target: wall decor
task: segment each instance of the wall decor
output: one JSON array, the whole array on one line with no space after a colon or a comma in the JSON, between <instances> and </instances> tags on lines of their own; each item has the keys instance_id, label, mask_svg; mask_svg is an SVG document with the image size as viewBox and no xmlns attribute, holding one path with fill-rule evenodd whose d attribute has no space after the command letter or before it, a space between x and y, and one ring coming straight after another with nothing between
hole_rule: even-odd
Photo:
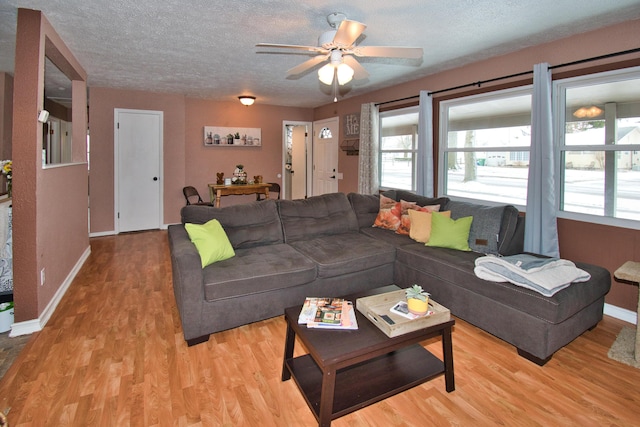
<instances>
[{"instance_id":1,"label":"wall decor","mask_svg":"<svg viewBox=\"0 0 640 427\"><path fill-rule=\"evenodd\" d=\"M343 121L344 125L343 132L343 136L346 138L359 138L360 130L360 113L354 113L350 114L345 114Z\"/></svg>"},{"instance_id":2,"label":"wall decor","mask_svg":"<svg viewBox=\"0 0 640 427\"><path fill-rule=\"evenodd\" d=\"M222 127L204 126L204 146L261 146L261 128Z\"/></svg>"},{"instance_id":3,"label":"wall decor","mask_svg":"<svg viewBox=\"0 0 640 427\"><path fill-rule=\"evenodd\" d=\"M359 151L360 118L360 113L352 113L344 116L343 121L344 125L343 132L343 138L340 143L341 150L345 151L347 155L358 155Z\"/></svg>"}]
</instances>

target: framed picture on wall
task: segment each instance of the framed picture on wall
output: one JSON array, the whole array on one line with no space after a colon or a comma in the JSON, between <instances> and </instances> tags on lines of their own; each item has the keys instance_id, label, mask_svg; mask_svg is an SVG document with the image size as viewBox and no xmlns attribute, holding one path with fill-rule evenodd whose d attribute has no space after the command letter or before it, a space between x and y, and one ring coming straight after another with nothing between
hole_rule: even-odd
<instances>
[{"instance_id":1,"label":"framed picture on wall","mask_svg":"<svg viewBox=\"0 0 640 427\"><path fill-rule=\"evenodd\" d=\"M224 127L204 126L204 145L213 147L224 146L261 146L262 142L261 137L261 128Z\"/></svg>"}]
</instances>

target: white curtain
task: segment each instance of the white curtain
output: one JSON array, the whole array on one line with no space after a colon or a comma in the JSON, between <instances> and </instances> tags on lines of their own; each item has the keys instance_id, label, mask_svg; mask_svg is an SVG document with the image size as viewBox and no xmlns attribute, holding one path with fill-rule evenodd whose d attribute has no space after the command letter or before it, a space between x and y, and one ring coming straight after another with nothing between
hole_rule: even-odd
<instances>
[{"instance_id":1,"label":"white curtain","mask_svg":"<svg viewBox=\"0 0 640 427\"><path fill-rule=\"evenodd\" d=\"M551 74L548 63L543 63L534 65L532 112L532 128L525 225L525 233L524 250L553 257L559 257L559 250L556 217L554 167L554 151L552 121L552 91Z\"/></svg>"},{"instance_id":2,"label":"white curtain","mask_svg":"<svg viewBox=\"0 0 640 427\"><path fill-rule=\"evenodd\" d=\"M433 114L432 97L429 91L420 91L419 102L418 136L416 190L418 194L430 197L434 197L434 176L433 153Z\"/></svg>"},{"instance_id":3,"label":"white curtain","mask_svg":"<svg viewBox=\"0 0 640 427\"><path fill-rule=\"evenodd\" d=\"M378 169L379 143L379 108L373 103L362 104L361 110L360 129L359 152L359 169L358 192L362 194L372 194L377 193L379 188Z\"/></svg>"}]
</instances>

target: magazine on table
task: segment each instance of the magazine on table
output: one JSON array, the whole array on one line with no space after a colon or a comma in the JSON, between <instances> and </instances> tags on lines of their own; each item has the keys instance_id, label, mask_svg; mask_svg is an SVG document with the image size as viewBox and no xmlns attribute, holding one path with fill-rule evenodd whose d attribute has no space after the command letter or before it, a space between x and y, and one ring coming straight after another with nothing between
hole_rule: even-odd
<instances>
[{"instance_id":1,"label":"magazine on table","mask_svg":"<svg viewBox=\"0 0 640 427\"><path fill-rule=\"evenodd\" d=\"M351 302L341 298L321 297L307 297L301 311L298 321L299 324L305 324L310 328L341 329L358 329L355 313Z\"/></svg>"},{"instance_id":2,"label":"magazine on table","mask_svg":"<svg viewBox=\"0 0 640 427\"><path fill-rule=\"evenodd\" d=\"M390 308L391 312L411 320L416 319L434 314L434 312L430 310L426 313L421 315L414 314L409 311L407 301L400 301Z\"/></svg>"}]
</instances>

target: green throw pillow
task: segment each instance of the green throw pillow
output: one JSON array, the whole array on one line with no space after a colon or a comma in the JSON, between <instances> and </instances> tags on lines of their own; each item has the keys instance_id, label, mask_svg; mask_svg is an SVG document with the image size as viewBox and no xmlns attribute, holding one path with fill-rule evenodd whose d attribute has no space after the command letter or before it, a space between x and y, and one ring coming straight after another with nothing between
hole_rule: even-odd
<instances>
[{"instance_id":1,"label":"green throw pillow","mask_svg":"<svg viewBox=\"0 0 640 427\"><path fill-rule=\"evenodd\" d=\"M235 256L233 248L224 230L218 220L213 219L202 225L186 223L185 227L189 235L190 239L196 247L200 255L203 268L215 262L225 260Z\"/></svg>"},{"instance_id":2,"label":"green throw pillow","mask_svg":"<svg viewBox=\"0 0 640 427\"><path fill-rule=\"evenodd\" d=\"M441 247L465 251L471 251L468 242L471 225L473 220L472 216L460 218L456 220L448 218L444 215L437 212L432 212L432 225L431 234L426 246L435 247Z\"/></svg>"}]
</instances>

